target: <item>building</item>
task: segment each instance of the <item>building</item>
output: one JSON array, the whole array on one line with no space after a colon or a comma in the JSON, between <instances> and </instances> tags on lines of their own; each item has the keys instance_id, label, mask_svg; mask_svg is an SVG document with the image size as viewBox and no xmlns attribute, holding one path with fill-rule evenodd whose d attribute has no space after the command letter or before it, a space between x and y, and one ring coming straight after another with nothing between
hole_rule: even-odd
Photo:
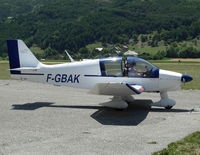
<instances>
[{"instance_id":1,"label":"building","mask_svg":"<svg viewBox=\"0 0 200 155\"><path fill-rule=\"evenodd\" d=\"M130 56L137 57L138 55L138 53L134 51L129 50L123 54L125 55L123 56Z\"/></svg>"}]
</instances>

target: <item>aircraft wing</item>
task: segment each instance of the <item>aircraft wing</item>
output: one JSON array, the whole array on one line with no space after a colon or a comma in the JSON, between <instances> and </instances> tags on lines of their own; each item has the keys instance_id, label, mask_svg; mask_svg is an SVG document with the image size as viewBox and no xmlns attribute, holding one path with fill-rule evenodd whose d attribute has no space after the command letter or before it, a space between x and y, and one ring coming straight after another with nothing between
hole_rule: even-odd
<instances>
[{"instance_id":1,"label":"aircraft wing","mask_svg":"<svg viewBox=\"0 0 200 155\"><path fill-rule=\"evenodd\" d=\"M103 95L107 95L120 96L124 96L136 94L141 94L144 90L144 88L140 85L132 85L125 83L97 83L89 92L90 94Z\"/></svg>"}]
</instances>

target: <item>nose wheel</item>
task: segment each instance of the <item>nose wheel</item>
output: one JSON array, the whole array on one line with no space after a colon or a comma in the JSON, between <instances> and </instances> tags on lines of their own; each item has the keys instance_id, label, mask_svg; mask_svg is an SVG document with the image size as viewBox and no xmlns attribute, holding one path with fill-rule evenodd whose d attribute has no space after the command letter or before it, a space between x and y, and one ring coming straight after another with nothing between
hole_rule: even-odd
<instances>
[{"instance_id":1,"label":"nose wheel","mask_svg":"<svg viewBox=\"0 0 200 155\"><path fill-rule=\"evenodd\" d=\"M168 96L167 92L160 92L161 99L160 100L160 101L153 103L152 106L164 107L166 109L170 109L176 104L175 100L169 99Z\"/></svg>"}]
</instances>

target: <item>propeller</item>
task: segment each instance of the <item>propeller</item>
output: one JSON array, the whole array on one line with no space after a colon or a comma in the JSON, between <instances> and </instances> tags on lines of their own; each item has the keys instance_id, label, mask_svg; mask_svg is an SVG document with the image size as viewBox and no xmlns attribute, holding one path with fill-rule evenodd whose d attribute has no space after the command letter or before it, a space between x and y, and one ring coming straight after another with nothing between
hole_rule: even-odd
<instances>
[{"instance_id":1,"label":"propeller","mask_svg":"<svg viewBox=\"0 0 200 155\"><path fill-rule=\"evenodd\" d=\"M184 77L182 80L182 81L184 84L185 86L186 81Z\"/></svg>"}]
</instances>

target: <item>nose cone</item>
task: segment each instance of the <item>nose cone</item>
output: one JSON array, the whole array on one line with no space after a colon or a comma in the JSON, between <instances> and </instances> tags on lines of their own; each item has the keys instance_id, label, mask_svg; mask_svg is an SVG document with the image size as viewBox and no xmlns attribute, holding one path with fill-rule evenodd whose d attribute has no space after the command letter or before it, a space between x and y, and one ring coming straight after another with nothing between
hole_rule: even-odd
<instances>
[{"instance_id":1,"label":"nose cone","mask_svg":"<svg viewBox=\"0 0 200 155\"><path fill-rule=\"evenodd\" d=\"M191 76L183 74L181 78L181 81L185 83L185 82L189 82L193 80L193 78Z\"/></svg>"}]
</instances>

